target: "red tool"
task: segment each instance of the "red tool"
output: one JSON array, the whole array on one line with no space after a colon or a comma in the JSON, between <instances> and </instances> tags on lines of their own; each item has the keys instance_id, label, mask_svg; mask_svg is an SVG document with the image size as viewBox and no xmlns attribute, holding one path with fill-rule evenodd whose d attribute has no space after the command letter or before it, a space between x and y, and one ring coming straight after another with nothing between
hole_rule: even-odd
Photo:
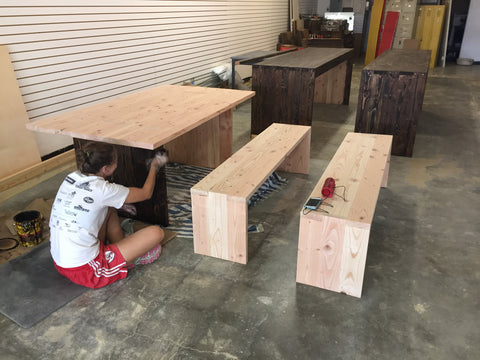
<instances>
[{"instance_id":1,"label":"red tool","mask_svg":"<svg viewBox=\"0 0 480 360\"><path fill-rule=\"evenodd\" d=\"M325 181L321 192L324 197L328 198L333 196L335 187L335 180L331 177L330 177L325 180Z\"/></svg>"}]
</instances>

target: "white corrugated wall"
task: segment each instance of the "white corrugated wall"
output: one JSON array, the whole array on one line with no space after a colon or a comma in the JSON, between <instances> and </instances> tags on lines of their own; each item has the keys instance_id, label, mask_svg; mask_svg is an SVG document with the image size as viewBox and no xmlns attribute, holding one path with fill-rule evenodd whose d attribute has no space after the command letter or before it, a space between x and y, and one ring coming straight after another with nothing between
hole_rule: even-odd
<instances>
[{"instance_id":1,"label":"white corrugated wall","mask_svg":"<svg viewBox=\"0 0 480 360\"><path fill-rule=\"evenodd\" d=\"M212 68L229 63L231 56L255 50L274 50L280 33L288 29L288 0L212 0L208 1L112 0L73 0L69 1L49 0L0 0L0 44L7 45L29 117L32 121L94 102L157 85L179 83L193 80L198 84L210 77ZM49 135L38 135L39 147L42 155L71 144L71 140L67 138L60 140Z\"/></svg>"}]
</instances>

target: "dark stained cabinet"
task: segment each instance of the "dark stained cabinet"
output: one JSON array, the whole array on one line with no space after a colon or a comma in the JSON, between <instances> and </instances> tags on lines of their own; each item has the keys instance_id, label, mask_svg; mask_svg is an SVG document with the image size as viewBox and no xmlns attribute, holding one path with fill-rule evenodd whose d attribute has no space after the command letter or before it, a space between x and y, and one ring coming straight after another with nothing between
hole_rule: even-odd
<instances>
[{"instance_id":1,"label":"dark stained cabinet","mask_svg":"<svg viewBox=\"0 0 480 360\"><path fill-rule=\"evenodd\" d=\"M418 120L422 107L430 59L430 50L423 50L390 49L383 53L362 70L355 126L355 132L393 135L392 155L412 156Z\"/></svg>"}]
</instances>

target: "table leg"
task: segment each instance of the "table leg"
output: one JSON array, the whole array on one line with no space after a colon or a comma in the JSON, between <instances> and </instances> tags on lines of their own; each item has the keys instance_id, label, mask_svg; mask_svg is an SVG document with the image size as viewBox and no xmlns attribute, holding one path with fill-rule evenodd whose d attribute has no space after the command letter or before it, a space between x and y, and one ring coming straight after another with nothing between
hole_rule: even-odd
<instances>
[{"instance_id":1,"label":"table leg","mask_svg":"<svg viewBox=\"0 0 480 360\"><path fill-rule=\"evenodd\" d=\"M348 105L349 103L350 93L351 83L353 64L351 58L346 63L345 83L344 84L344 96L343 105Z\"/></svg>"},{"instance_id":2,"label":"table leg","mask_svg":"<svg viewBox=\"0 0 480 360\"><path fill-rule=\"evenodd\" d=\"M148 171L146 164L147 160L153 158L155 151L118 145L114 145L118 156L118 166L112 179L113 182L130 187L143 187ZM162 167L157 174L155 188L151 199L141 202L135 204L137 211L137 215L132 217L148 223L168 226L168 214L167 193L165 167ZM74 139L75 152L80 151L85 144L91 141L75 138Z\"/></svg>"},{"instance_id":3,"label":"table leg","mask_svg":"<svg viewBox=\"0 0 480 360\"><path fill-rule=\"evenodd\" d=\"M169 157L170 161L186 164L215 168L232 155L233 147L233 139L232 130L233 124L232 119L233 117L231 108L218 116L195 128L165 145L165 147L169 152Z\"/></svg>"},{"instance_id":4,"label":"table leg","mask_svg":"<svg viewBox=\"0 0 480 360\"><path fill-rule=\"evenodd\" d=\"M310 126L312 121L313 106L315 90L315 71L300 71L303 69L280 68L254 65L252 72L252 90L257 93L252 99L251 122L251 134L255 136L259 134L274 122L279 123L303 125Z\"/></svg>"},{"instance_id":5,"label":"table leg","mask_svg":"<svg viewBox=\"0 0 480 360\"><path fill-rule=\"evenodd\" d=\"M315 82L315 92L314 103L333 104L341 104L348 105L349 101L352 69L352 64L350 60L347 60L316 77Z\"/></svg>"}]
</instances>

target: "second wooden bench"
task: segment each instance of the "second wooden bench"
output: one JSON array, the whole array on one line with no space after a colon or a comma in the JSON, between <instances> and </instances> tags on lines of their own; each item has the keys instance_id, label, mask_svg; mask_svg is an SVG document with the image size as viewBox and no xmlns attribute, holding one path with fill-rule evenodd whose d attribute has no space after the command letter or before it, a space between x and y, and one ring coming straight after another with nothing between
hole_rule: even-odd
<instances>
[{"instance_id":1,"label":"second wooden bench","mask_svg":"<svg viewBox=\"0 0 480 360\"><path fill-rule=\"evenodd\" d=\"M364 271L366 260L370 229L380 188L387 185L392 139L392 135L383 135L348 133L311 194L311 197L323 198L322 189L326 179L331 177L335 180L337 187L332 198L327 198L317 211L301 211L300 222L297 267L297 282L360 297L362 289ZM345 200L340 197L343 193L341 186L345 186Z\"/></svg>"},{"instance_id":2,"label":"second wooden bench","mask_svg":"<svg viewBox=\"0 0 480 360\"><path fill-rule=\"evenodd\" d=\"M274 123L257 136L214 170L191 189L194 247L195 253L206 255L244 264L248 262L248 200L272 173L276 170L308 174L311 128L307 126Z\"/></svg>"}]
</instances>

